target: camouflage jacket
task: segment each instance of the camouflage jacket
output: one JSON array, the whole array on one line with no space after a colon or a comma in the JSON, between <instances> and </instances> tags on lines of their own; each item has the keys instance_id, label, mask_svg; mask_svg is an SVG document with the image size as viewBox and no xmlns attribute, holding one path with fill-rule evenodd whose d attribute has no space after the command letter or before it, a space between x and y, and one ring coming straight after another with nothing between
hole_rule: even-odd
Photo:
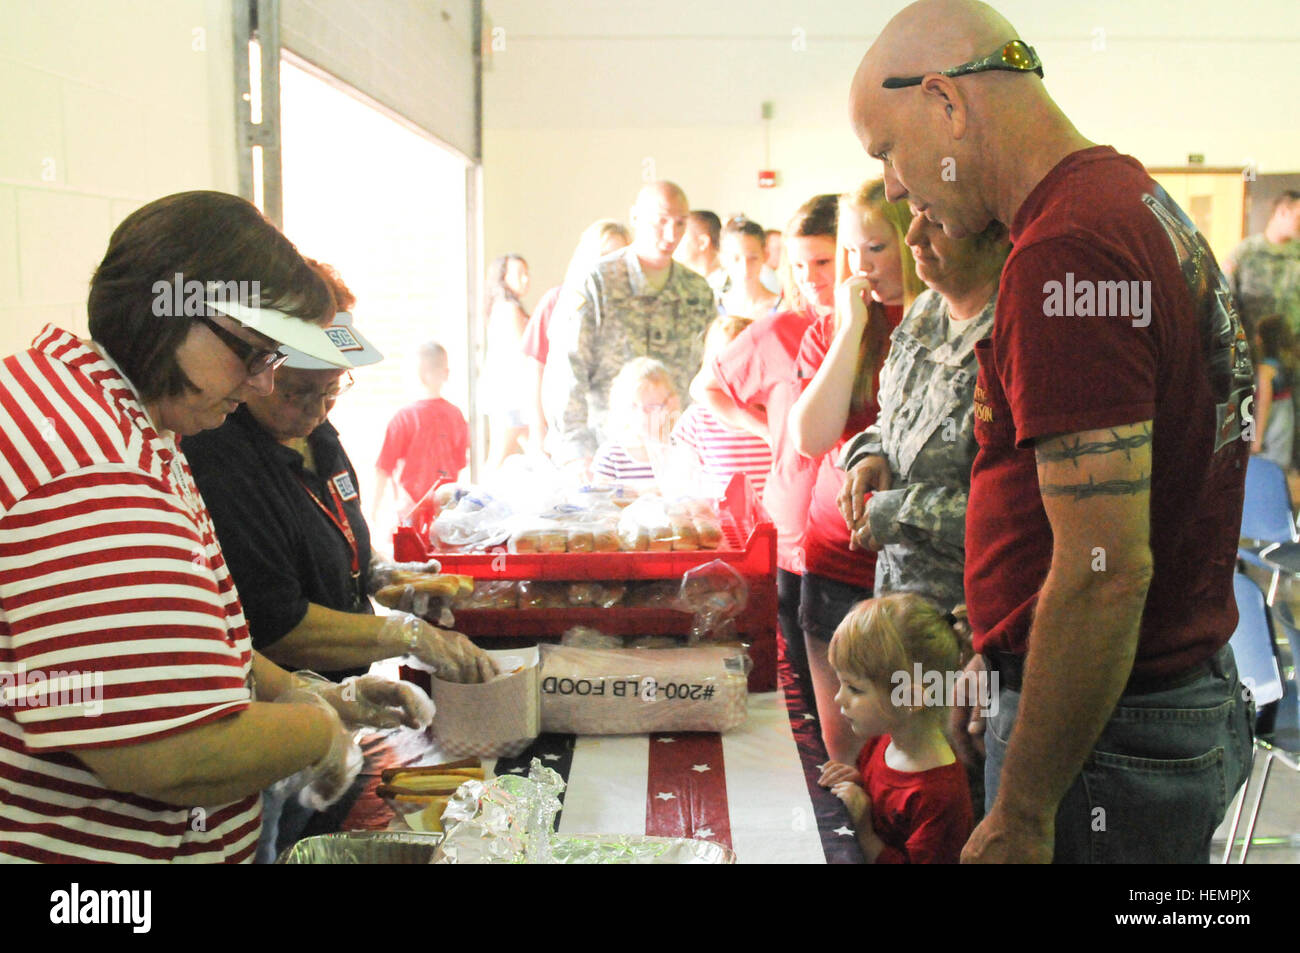
<instances>
[{"instance_id":1,"label":"camouflage jacket","mask_svg":"<svg viewBox=\"0 0 1300 953\"><path fill-rule=\"evenodd\" d=\"M946 610L964 602L963 576L966 505L977 444L974 434L974 386L978 368L973 345L992 332L996 294L950 343L947 338L950 321L946 302L935 290L922 292L892 336L891 347L880 376L878 422L846 443L841 460L847 470L872 454L887 458L892 476L891 489L874 493L868 504L868 520L872 534L884 547L877 560L876 594L912 590L930 598Z\"/></svg>"},{"instance_id":2,"label":"camouflage jacket","mask_svg":"<svg viewBox=\"0 0 1300 953\"><path fill-rule=\"evenodd\" d=\"M1300 335L1300 239L1280 245L1271 244L1261 233L1246 238L1229 255L1224 264L1238 309L1248 330L1253 332L1260 319L1272 313L1283 314L1294 333Z\"/></svg>"},{"instance_id":3,"label":"camouflage jacket","mask_svg":"<svg viewBox=\"0 0 1300 953\"><path fill-rule=\"evenodd\" d=\"M688 387L701 365L705 330L717 314L713 291L703 277L674 261L663 289L650 295L637 255L630 247L600 260L588 274L570 276L557 302L549 330L550 354L543 377L543 407L548 421L548 451L561 463L592 455L604 440L610 384L627 360L644 356L655 358L667 366L683 409L689 401Z\"/></svg>"}]
</instances>

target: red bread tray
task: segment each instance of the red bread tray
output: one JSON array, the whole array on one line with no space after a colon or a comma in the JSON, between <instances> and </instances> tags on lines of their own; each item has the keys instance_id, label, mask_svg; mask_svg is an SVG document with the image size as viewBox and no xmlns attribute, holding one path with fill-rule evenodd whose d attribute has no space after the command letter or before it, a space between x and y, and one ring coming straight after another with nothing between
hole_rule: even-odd
<instances>
[{"instance_id":1,"label":"red bread tray","mask_svg":"<svg viewBox=\"0 0 1300 953\"><path fill-rule=\"evenodd\" d=\"M444 572L472 576L476 579L558 581L679 579L687 570L719 558L743 575L750 588L748 606L735 621L740 636L751 645L750 654L754 664L749 681L751 691L775 691L776 569L776 529L756 498L746 476L735 475L718 507L724 537L718 549L670 552L571 553L508 553L503 545L493 552L478 554L437 553L427 545L427 528L401 527L393 535L395 557L402 562L438 558ZM573 625L588 625L614 635L687 634L692 619L688 613L664 609L615 607L610 609L583 607L551 609L462 609L455 612L457 629L478 639L496 636L557 638Z\"/></svg>"}]
</instances>

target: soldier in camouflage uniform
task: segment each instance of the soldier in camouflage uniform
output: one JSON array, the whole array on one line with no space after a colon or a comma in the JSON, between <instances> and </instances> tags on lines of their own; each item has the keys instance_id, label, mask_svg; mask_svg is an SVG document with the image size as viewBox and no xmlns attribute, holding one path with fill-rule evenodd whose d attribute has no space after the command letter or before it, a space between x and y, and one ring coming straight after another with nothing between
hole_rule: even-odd
<instances>
[{"instance_id":1,"label":"soldier in camouflage uniform","mask_svg":"<svg viewBox=\"0 0 1300 953\"><path fill-rule=\"evenodd\" d=\"M1269 224L1262 233L1248 237L1231 252L1224 263L1241 318L1245 322L1248 334L1253 332L1261 318L1273 313L1282 314L1287 320L1294 334L1300 338L1300 192L1288 191L1277 198Z\"/></svg>"},{"instance_id":2,"label":"soldier in camouflage uniform","mask_svg":"<svg viewBox=\"0 0 1300 953\"><path fill-rule=\"evenodd\" d=\"M1300 339L1300 192L1286 191L1276 198L1271 217L1263 232L1246 238L1226 258L1223 269L1228 278L1247 335L1252 339L1261 319L1271 314L1282 315L1296 337ZM1292 466L1300 465L1300 391L1293 396L1295 403Z\"/></svg>"},{"instance_id":3,"label":"soldier in camouflage uniform","mask_svg":"<svg viewBox=\"0 0 1300 953\"><path fill-rule=\"evenodd\" d=\"M636 238L628 248L600 260L587 274L570 276L556 306L549 332L551 352L543 378L543 406L549 423L548 450L558 463L590 459L603 439L611 381L627 361L642 356L659 359L668 369L678 393L684 399L702 360L705 330L717 313L713 292L703 277L672 260L672 254L682 236L689 206L681 189L671 183L656 183L643 188L631 213Z\"/></svg>"},{"instance_id":4,"label":"soldier in camouflage uniform","mask_svg":"<svg viewBox=\"0 0 1300 953\"><path fill-rule=\"evenodd\" d=\"M918 214L908 232L919 274L932 288L918 297L893 335L889 354L880 374L877 422L845 445L840 464L851 472L839 504L850 524L860 530L854 539L883 547L877 558L875 594L908 591L920 593L947 610L964 603L963 575L966 504L977 445L974 433L975 344L991 334L999 272L1008 250L1003 227L996 224L981 235L961 241L945 237L940 227ZM888 485L879 484L867 504L865 515L855 520L848 515L854 496L860 501L873 457L877 466L888 466ZM980 311L964 320L953 320L945 294L960 302L962 312Z\"/></svg>"}]
</instances>

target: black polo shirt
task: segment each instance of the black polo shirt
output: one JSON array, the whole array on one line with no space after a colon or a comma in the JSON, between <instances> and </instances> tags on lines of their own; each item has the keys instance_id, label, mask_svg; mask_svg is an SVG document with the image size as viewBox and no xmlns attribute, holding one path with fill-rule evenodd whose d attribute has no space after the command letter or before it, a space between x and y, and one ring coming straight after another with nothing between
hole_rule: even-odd
<instances>
[{"instance_id":1,"label":"black polo shirt","mask_svg":"<svg viewBox=\"0 0 1300 953\"><path fill-rule=\"evenodd\" d=\"M237 588L254 646L260 650L284 637L303 620L310 602L344 612L374 613L363 592L371 549L369 532L361 510L356 473L340 443L335 429L327 420L307 438L316 463L316 473L304 468L302 455L272 439L242 404L219 428L183 438L182 447L215 525L222 551ZM360 578L355 581L351 570L351 551L344 534L321 507L335 508L335 489L357 543Z\"/></svg>"}]
</instances>

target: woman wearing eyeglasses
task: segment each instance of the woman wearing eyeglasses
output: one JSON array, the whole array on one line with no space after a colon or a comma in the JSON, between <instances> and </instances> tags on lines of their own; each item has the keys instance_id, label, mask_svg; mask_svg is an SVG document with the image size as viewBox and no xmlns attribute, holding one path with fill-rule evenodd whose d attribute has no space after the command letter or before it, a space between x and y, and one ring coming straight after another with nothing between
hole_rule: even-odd
<instances>
[{"instance_id":1,"label":"woman wearing eyeglasses","mask_svg":"<svg viewBox=\"0 0 1300 953\"><path fill-rule=\"evenodd\" d=\"M42 862L237 862L251 859L259 836L261 790L290 777L312 803L324 804L346 791L361 762L350 731L388 706L350 704L341 691L289 674L254 651L239 599L212 523L176 439L220 424L241 402L269 394L281 345L291 345L325 363L347 363L317 323L334 312L330 291L282 235L247 201L217 192L189 192L151 202L121 221L90 284L88 341L48 325L28 350L0 361L0 859ZM420 694L385 683L398 707L414 712Z\"/></svg>"},{"instance_id":2,"label":"woman wearing eyeglasses","mask_svg":"<svg viewBox=\"0 0 1300 953\"><path fill-rule=\"evenodd\" d=\"M292 349L275 373L274 391L250 395L220 428L184 440L198 486L208 503L233 578L240 593L254 646L282 666L313 671L332 682L363 675L372 662L410 655L450 681L482 681L496 673L489 657L460 634L438 629L408 612L375 615L368 595L387 584L396 566L373 553L358 491L357 473L327 416L340 396L353 385L351 370L333 366L306 353ZM329 287L338 311L326 331L354 368L376 363L383 357L353 325L351 311L356 299L331 267L307 260ZM302 835L312 821L312 813L270 791L265 800L266 824L257 859L268 862ZM333 828L338 821L324 820L321 825Z\"/></svg>"},{"instance_id":3,"label":"woman wearing eyeglasses","mask_svg":"<svg viewBox=\"0 0 1300 953\"><path fill-rule=\"evenodd\" d=\"M199 487L209 505L233 577L240 592L254 645L276 662L337 679L368 668L373 661L413 655L451 681L481 681L494 673L489 657L461 635L438 629L404 612L375 616L368 595L387 583L395 566L373 553L359 497L357 474L327 416L338 398L352 386L352 370L335 367L291 348L286 362L276 371L274 391L250 395L220 428L186 439L184 445ZM354 368L374 364L383 357L353 325L349 310L356 300L332 268L310 262L329 287L340 310L327 330Z\"/></svg>"}]
</instances>

